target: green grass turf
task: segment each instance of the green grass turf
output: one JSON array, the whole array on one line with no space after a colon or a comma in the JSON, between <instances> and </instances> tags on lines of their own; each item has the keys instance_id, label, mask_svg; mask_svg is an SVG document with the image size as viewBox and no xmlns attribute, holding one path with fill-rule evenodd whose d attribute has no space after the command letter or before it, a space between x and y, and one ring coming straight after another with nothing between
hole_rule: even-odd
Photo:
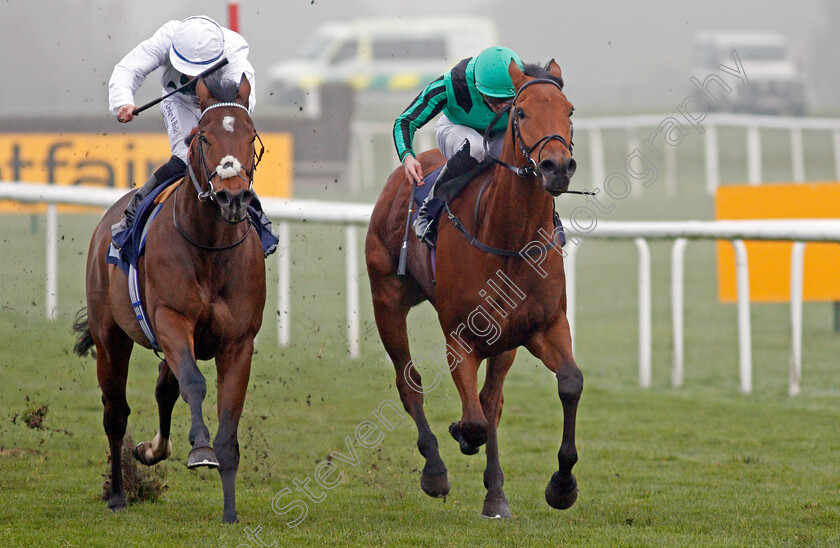
<instances>
[{"instance_id":1,"label":"green grass turf","mask_svg":"<svg viewBox=\"0 0 840 548\"><path fill-rule=\"evenodd\" d=\"M358 466L336 461L345 479L318 504L308 501L308 515L296 528L285 526L296 513L279 515L271 507L276 494L309 476L331 452L347 453L344 440L385 400L398 401L392 372L374 328L365 272L360 271L362 336L360 359L350 360L346 352L343 234L339 228L293 225L292 262L292 346L276 347L276 263L269 259L269 296L240 431L242 458L237 487L240 524L221 526L221 490L217 472L185 469L189 415L182 401L175 407L172 459L164 463L169 489L159 502L136 504L113 515L99 499L108 454L94 361L72 356L72 314L82 306L84 258L95 215L61 215L58 320L44 320L43 219L20 215L1 217L0 370L0 543L12 546L259 546L246 532L258 528L265 545L417 545L790 546L835 545L840 535L840 442L836 436L840 410L837 358L840 338L833 330L830 303L805 305L803 395L786 397L790 315L785 305L753 305L754 394L738 393L736 311L734 305L717 303L713 243L689 243L686 270L686 371L684 388L670 388L669 244L653 244L653 386L649 391L638 388L636 256L632 243L585 241L578 255L577 360L586 378L578 416L579 500L569 511L555 512L543 500L543 489L556 465L562 416L554 379L542 365L522 350L508 378L500 434L501 457L513 519L504 522L481 520L483 455L463 457L445 429L460 413L460 401L449 379L427 396L427 413L449 470L453 490L445 500L427 498L418 487L422 459L415 449L416 432L409 418L398 422L375 450L356 446ZM665 197L661 184L619 204L614 218L710 218L712 206L695 171L688 170L677 198ZM158 426L153 393L157 363L151 352L137 350L129 376L130 431L136 440L152 439ZM414 356L430 355L442 340L432 309L424 304L409 316ZM211 434L215 434L215 372L212 363L201 363L209 385L204 409ZM28 407L49 404L44 430L27 429L21 417ZM565 197L558 207L565 214L575 204ZM304 496L297 493L280 497L283 504ZM308 197L335 198L310 189ZM420 370L428 380L433 375L429 364Z\"/></svg>"}]
</instances>

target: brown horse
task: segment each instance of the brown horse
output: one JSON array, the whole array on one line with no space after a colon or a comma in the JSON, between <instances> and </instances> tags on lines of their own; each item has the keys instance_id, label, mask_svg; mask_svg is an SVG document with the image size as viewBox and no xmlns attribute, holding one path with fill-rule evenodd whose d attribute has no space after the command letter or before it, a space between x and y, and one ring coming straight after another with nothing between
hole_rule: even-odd
<instances>
[{"instance_id":1,"label":"brown horse","mask_svg":"<svg viewBox=\"0 0 840 548\"><path fill-rule=\"evenodd\" d=\"M224 499L223 522L236 522L235 481L239 460L237 429L247 389L255 337L261 325L265 298L265 269L261 242L247 220L247 206L253 197L252 178L257 159L255 148L256 131L247 109L250 86L244 75L237 92L235 85L218 93L225 101L212 96L202 79L195 86L202 114L190 145L189 175L165 204L147 232L145 253L138 265L141 300L165 358L160 363L155 395L159 412L159 432L151 442L143 442L135 448L134 457L149 466L171 456L170 428L172 409L180 394L189 406L191 415L189 467L217 467L221 476ZM75 351L80 355L96 344L97 372L104 408L104 427L110 444L112 484L108 505L113 511L126 506L121 469L121 448L130 410L125 397L129 360L134 342L151 349L130 302L127 275L119 268L106 262L113 223L117 222L131 194L126 195L110 208L94 231L89 251L86 277L87 317L76 324L79 336ZM218 382L217 408L219 428L211 448L209 431L203 420L202 404L206 394L206 382L195 360L215 358Z\"/></svg>"},{"instance_id":2,"label":"brown horse","mask_svg":"<svg viewBox=\"0 0 840 548\"><path fill-rule=\"evenodd\" d=\"M487 174L479 175L451 205L453 223L442 218L437 244L435 285L428 248L412 237L408 249L408 273L404 278L396 275L410 191L402 166L392 173L375 206L366 240L366 257L377 327L384 345L396 369L396 384L403 403L418 427L418 450L426 458L421 478L421 489L433 498L447 495L450 488L447 470L439 454L437 441L424 414L422 383L409 352L406 318L410 308L428 299L435 308L447 342L442 349L462 402L462 419L449 427L464 454L475 454L480 446L487 443L484 482L487 492L482 513L485 517L511 517L503 489L503 474L499 462L497 431L503 404L502 386L519 346L524 346L556 375L564 417L562 440L558 455L559 470L553 474L544 494L548 504L557 509L568 509L577 499L577 484L571 471L578 458L575 446L575 416L583 384L582 374L572 355L570 330L566 315L565 275L559 244L554 242L553 197L566 191L576 166L571 153L571 115L573 108L562 91L561 68L552 60L544 68L529 64L522 73L513 62L508 69L518 93L510 109L509 124L497 167ZM444 162L437 150L419 156L425 174ZM489 360L483 387L478 393L477 372L484 358ZM541 255L522 253L523 248L536 249ZM546 235L539 247L532 242Z\"/></svg>"}]
</instances>

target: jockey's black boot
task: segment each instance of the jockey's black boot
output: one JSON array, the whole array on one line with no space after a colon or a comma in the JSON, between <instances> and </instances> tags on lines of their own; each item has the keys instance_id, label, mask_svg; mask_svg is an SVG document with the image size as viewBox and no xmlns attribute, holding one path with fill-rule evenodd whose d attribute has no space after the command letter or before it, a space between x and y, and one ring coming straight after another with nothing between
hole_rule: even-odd
<instances>
[{"instance_id":1,"label":"jockey's black boot","mask_svg":"<svg viewBox=\"0 0 840 548\"><path fill-rule=\"evenodd\" d=\"M266 258L276 250L278 241L277 236L274 232L271 221L266 215L259 200L255 194L250 203L250 206L255 210L258 222L264 228L260 233L260 237L263 244L264 252ZM266 233L271 234L270 238Z\"/></svg>"},{"instance_id":2,"label":"jockey's black boot","mask_svg":"<svg viewBox=\"0 0 840 548\"><path fill-rule=\"evenodd\" d=\"M458 177L467 173L478 165L478 161L470 155L470 144L466 139L460 149L451 157L440 171L433 190L421 206L414 224L414 228L418 238L430 247L435 247L437 226L436 217L443 205L444 201L448 203L455 197L446 192L447 183Z\"/></svg>"},{"instance_id":3,"label":"jockey's black boot","mask_svg":"<svg viewBox=\"0 0 840 548\"><path fill-rule=\"evenodd\" d=\"M186 164L179 158L173 155L168 162L156 170L152 175L132 196L125 209L124 214L120 221L112 226L112 236L127 229L132 225L137 208L144 198L162 183L167 181L176 176L186 173Z\"/></svg>"}]
</instances>

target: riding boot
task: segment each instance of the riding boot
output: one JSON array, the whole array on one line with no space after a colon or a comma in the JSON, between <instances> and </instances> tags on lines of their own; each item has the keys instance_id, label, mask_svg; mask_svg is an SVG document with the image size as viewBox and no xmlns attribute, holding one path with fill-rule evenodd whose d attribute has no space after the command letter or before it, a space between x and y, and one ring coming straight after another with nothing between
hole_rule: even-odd
<instances>
[{"instance_id":1,"label":"riding boot","mask_svg":"<svg viewBox=\"0 0 840 548\"><path fill-rule=\"evenodd\" d=\"M478 165L478 161L470 155L470 143L466 139L460 149L450 158L440 171L433 190L421 206L414 224L414 228L418 238L430 247L435 247L437 223L437 217L445 202L449 203L454 196L450 196L451 192L446 192L447 183L462 175L467 173Z\"/></svg>"},{"instance_id":2,"label":"riding boot","mask_svg":"<svg viewBox=\"0 0 840 548\"><path fill-rule=\"evenodd\" d=\"M258 198L254 195L250 202L250 206L257 215L252 216L252 220L255 220L261 227L257 227L263 247L265 257L267 257L275 251L279 242L279 239L273 229L272 223L266 215Z\"/></svg>"},{"instance_id":3,"label":"riding boot","mask_svg":"<svg viewBox=\"0 0 840 548\"><path fill-rule=\"evenodd\" d=\"M135 191L125 209L124 214L120 221L112 226L112 236L128 229L132 224L138 207L145 197L161 184L175 177L184 173L186 169L186 164L179 158L173 155L166 164L157 169L143 185Z\"/></svg>"}]
</instances>

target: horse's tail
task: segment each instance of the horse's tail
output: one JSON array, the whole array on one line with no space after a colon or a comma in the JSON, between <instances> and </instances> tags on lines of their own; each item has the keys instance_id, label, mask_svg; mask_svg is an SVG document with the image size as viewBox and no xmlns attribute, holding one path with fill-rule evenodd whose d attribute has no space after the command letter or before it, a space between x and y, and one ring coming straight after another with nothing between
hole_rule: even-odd
<instances>
[{"instance_id":1,"label":"horse's tail","mask_svg":"<svg viewBox=\"0 0 840 548\"><path fill-rule=\"evenodd\" d=\"M72 329L72 331L77 334L76 337L77 341L73 349L74 353L78 356L82 357L88 354L89 350L92 357L96 357L95 349L91 350L94 345L94 341L89 329L86 307L84 307L77 312Z\"/></svg>"}]
</instances>

